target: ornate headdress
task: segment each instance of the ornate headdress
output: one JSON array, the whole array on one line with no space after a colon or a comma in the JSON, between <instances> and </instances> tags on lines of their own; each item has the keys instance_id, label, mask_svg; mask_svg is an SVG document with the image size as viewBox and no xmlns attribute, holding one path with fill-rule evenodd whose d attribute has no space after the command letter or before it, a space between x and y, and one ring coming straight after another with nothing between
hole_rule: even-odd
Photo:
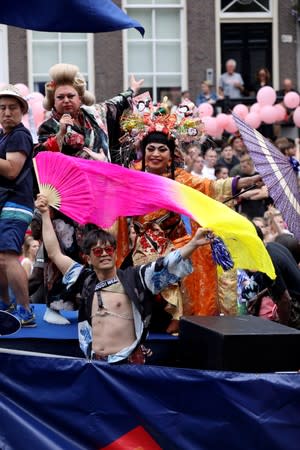
<instances>
[{"instance_id":1,"label":"ornate headdress","mask_svg":"<svg viewBox=\"0 0 300 450\"><path fill-rule=\"evenodd\" d=\"M143 166L144 154L144 150L147 144L152 141L161 142L168 146L171 152L173 164L175 166L183 166L183 155L176 147L176 143L180 149L184 143L198 142L202 143L205 139L204 125L199 117L183 116L177 113L176 109L172 111L167 97L164 97L162 102L153 106L149 92L139 95L143 98L139 99L146 104L146 108L140 108L136 107L133 100L133 111L126 111L121 118L120 122L121 128L124 133L120 140L121 148L117 158L122 165L129 166L133 160L142 160ZM143 101L147 98L147 102Z\"/></svg>"},{"instance_id":2,"label":"ornate headdress","mask_svg":"<svg viewBox=\"0 0 300 450\"><path fill-rule=\"evenodd\" d=\"M120 122L122 130L138 143L142 142L150 133L163 133L170 139L176 139L179 145L182 142L186 142L203 141L205 138L204 124L199 117L186 116L182 117L174 112L169 112L169 110L166 97L163 102L141 114L139 111L129 112L127 111L122 117Z\"/></svg>"}]
</instances>

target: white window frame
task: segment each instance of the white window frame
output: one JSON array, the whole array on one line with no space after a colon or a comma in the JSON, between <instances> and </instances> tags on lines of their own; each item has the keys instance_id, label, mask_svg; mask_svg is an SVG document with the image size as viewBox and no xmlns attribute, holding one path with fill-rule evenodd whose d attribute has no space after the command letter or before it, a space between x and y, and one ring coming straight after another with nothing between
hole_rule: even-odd
<instances>
[{"instance_id":1,"label":"white window frame","mask_svg":"<svg viewBox=\"0 0 300 450\"><path fill-rule=\"evenodd\" d=\"M272 72L273 88L278 91L280 82L279 77L279 54L278 50L279 46L279 37L278 14L278 0L270 0L270 13L223 13L221 10L221 0L215 0L215 23L216 45L216 79L218 80L221 74L221 23L236 23L240 22L257 23L272 23L272 52L273 70Z\"/></svg>"},{"instance_id":2,"label":"white window frame","mask_svg":"<svg viewBox=\"0 0 300 450\"><path fill-rule=\"evenodd\" d=\"M88 81L88 89L94 93L95 87L94 62L94 37L92 33L87 33L87 62L88 72L82 72ZM33 35L31 30L27 30L27 38L28 60L28 85L30 90L33 91L34 86L33 77L33 53L32 49ZM54 39L53 42L54 43L59 46L59 59L56 63L64 62L61 58L61 43L63 41L60 37L61 33L58 33L60 39ZM49 78L49 74L44 74L44 73L40 75L45 75L47 81ZM68 42L72 42L71 38ZM50 38L48 42L51 42ZM45 40L42 41L45 42Z\"/></svg>"},{"instance_id":3,"label":"white window frame","mask_svg":"<svg viewBox=\"0 0 300 450\"><path fill-rule=\"evenodd\" d=\"M134 4L132 3L128 4L127 0L123 0L122 5L130 17L131 16L130 9L149 9L153 10L166 9L176 9L180 10L180 30L181 34L179 39L161 39L157 40L155 36L155 26L153 29L153 37L151 39L147 39L137 36L137 39L130 39L130 42L140 42L141 38L145 42L152 42L153 56L153 71L150 73L143 72L134 74L138 79L145 74L153 78L153 101L157 102L157 88L159 87L155 82L157 76L165 75L169 75L169 73L161 72L156 72L155 61L155 42L162 42L170 43L175 42L180 42L181 58L180 64L181 68L181 72L173 72L174 75L181 75L181 83L180 90L188 90L188 65L187 42L187 21L186 0L180 0L180 2L172 4L164 4L163 1L158 4L155 3L151 4L145 4L141 3L137 0ZM131 74L128 70L128 35L126 29L123 32L123 71L124 89L128 88L128 79Z\"/></svg>"},{"instance_id":4,"label":"white window frame","mask_svg":"<svg viewBox=\"0 0 300 450\"><path fill-rule=\"evenodd\" d=\"M8 83L9 81L9 64L8 45L7 26L5 25L0 25L0 47L1 61L1 65L0 82Z\"/></svg>"},{"instance_id":5,"label":"white window frame","mask_svg":"<svg viewBox=\"0 0 300 450\"><path fill-rule=\"evenodd\" d=\"M237 19L241 20L241 18L254 19L259 18L257 19L266 18L264 19L270 18L270 20L273 16L274 4L273 0L270 0L270 8L266 8L262 5L261 4L262 9L265 9L265 12L261 11L262 12L242 12L238 13L228 12L224 11L224 9L221 10L221 1L219 6L220 16L221 18L236 19ZM228 8L235 3L236 3L237 0L232 0L232 2L225 8ZM253 0L258 4L260 4L260 0Z\"/></svg>"}]
</instances>

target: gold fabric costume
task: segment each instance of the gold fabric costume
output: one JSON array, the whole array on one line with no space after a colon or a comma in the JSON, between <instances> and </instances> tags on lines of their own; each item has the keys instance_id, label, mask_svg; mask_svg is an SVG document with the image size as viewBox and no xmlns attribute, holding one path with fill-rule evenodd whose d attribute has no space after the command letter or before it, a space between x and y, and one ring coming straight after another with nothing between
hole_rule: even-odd
<instances>
[{"instance_id":1,"label":"gold fabric costume","mask_svg":"<svg viewBox=\"0 0 300 450\"><path fill-rule=\"evenodd\" d=\"M174 286L162 292L162 296L168 303L166 308L172 315L174 319L178 319L181 315L219 315L220 309L218 294L218 277L215 263L212 258L211 249L208 245L199 247L192 255L193 273L184 278L179 286ZM171 251L184 245L191 237L188 233L179 214L161 209L149 214L132 218L138 226L139 230L132 254L132 258L135 265L149 262ZM199 191L217 200L221 201L232 196L232 178L217 180L210 180L191 175L183 169L179 168L175 172L175 180ZM191 220L192 235L196 231L199 225ZM119 232L126 222L121 220L123 224L119 223ZM122 251L125 257L126 244L124 245Z\"/></svg>"}]
</instances>

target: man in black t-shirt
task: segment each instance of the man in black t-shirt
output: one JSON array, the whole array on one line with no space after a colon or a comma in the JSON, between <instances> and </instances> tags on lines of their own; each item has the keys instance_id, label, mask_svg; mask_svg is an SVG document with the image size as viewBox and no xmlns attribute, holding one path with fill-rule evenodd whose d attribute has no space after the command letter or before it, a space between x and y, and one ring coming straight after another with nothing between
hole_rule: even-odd
<instances>
[{"instance_id":1,"label":"man in black t-shirt","mask_svg":"<svg viewBox=\"0 0 300 450\"><path fill-rule=\"evenodd\" d=\"M280 322L295 328L300 329L300 270L295 259L289 250L283 245L277 242L269 242L266 247L274 265L276 274L276 278L271 288L272 295L277 304Z\"/></svg>"},{"instance_id":2,"label":"man in black t-shirt","mask_svg":"<svg viewBox=\"0 0 300 450\"><path fill-rule=\"evenodd\" d=\"M265 212L267 208L266 200L268 199L268 191L266 185L261 187L254 187L252 189L240 194L238 198L238 204L236 209L240 213L244 215L251 221L254 217L263 217ZM251 176L259 174L258 173L255 168L254 163L249 153L247 151L241 155L240 160L240 174L241 178Z\"/></svg>"},{"instance_id":3,"label":"man in black t-shirt","mask_svg":"<svg viewBox=\"0 0 300 450\"><path fill-rule=\"evenodd\" d=\"M18 90L13 85L7 85L0 90L0 124L2 129L0 133L0 192L1 196L0 207L0 293L1 297L0 309L12 312L20 321L23 326L36 326L35 318L32 309L29 304L28 283L26 274L19 261L26 231L32 219L33 207L32 153L33 145L31 134L22 123L23 114L27 114L28 108L27 101L23 98ZM13 292L17 303L16 308L9 298L9 285Z\"/></svg>"}]
</instances>

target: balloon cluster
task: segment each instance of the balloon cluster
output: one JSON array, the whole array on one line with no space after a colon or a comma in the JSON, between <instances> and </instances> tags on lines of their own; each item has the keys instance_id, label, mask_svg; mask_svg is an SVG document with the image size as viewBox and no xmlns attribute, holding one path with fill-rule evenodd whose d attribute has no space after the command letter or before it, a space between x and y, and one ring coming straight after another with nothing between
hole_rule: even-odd
<instances>
[{"instance_id":1,"label":"balloon cluster","mask_svg":"<svg viewBox=\"0 0 300 450\"><path fill-rule=\"evenodd\" d=\"M271 86L265 86L258 90L256 98L257 102L250 107L249 115L245 117L245 122L254 128L257 128L262 122L268 124L284 121L287 116L287 109L298 109L300 101L300 95L296 92L290 92L284 95L282 103L275 104L277 99L276 91ZM298 126L294 119L295 124Z\"/></svg>"},{"instance_id":2,"label":"balloon cluster","mask_svg":"<svg viewBox=\"0 0 300 450\"><path fill-rule=\"evenodd\" d=\"M292 115L294 123L297 127L300 127L300 95L296 92L290 92L285 95L282 103L275 104L277 97L276 92L271 86L264 86L257 92L256 101L250 108L241 103L234 106L233 112L250 126L256 129L263 123L268 124L272 124L283 121L287 118L287 109L293 110ZM211 104L207 103L203 103L198 106L198 113L202 120L205 126L205 132L213 137L221 137L224 131L231 133L237 132L237 127L231 114L220 113L215 117L213 117L214 110Z\"/></svg>"},{"instance_id":3,"label":"balloon cluster","mask_svg":"<svg viewBox=\"0 0 300 450\"><path fill-rule=\"evenodd\" d=\"M231 114L220 113L215 117L213 117L214 109L212 105L208 103L203 103L198 106L198 114L204 124L205 129L205 133L213 137L221 137L224 131L226 131L229 133L234 133L237 131L237 127ZM245 105L235 105L244 108L248 109Z\"/></svg>"},{"instance_id":4,"label":"balloon cluster","mask_svg":"<svg viewBox=\"0 0 300 450\"><path fill-rule=\"evenodd\" d=\"M44 96L39 92L30 92L30 89L24 83L18 83L14 85L19 91L23 97L27 100L29 107L28 113L23 116L22 123L30 130L34 140L36 136L37 130L40 125L45 119L45 111L43 107L43 102ZM7 84L5 83L0 83L0 89Z\"/></svg>"}]
</instances>

